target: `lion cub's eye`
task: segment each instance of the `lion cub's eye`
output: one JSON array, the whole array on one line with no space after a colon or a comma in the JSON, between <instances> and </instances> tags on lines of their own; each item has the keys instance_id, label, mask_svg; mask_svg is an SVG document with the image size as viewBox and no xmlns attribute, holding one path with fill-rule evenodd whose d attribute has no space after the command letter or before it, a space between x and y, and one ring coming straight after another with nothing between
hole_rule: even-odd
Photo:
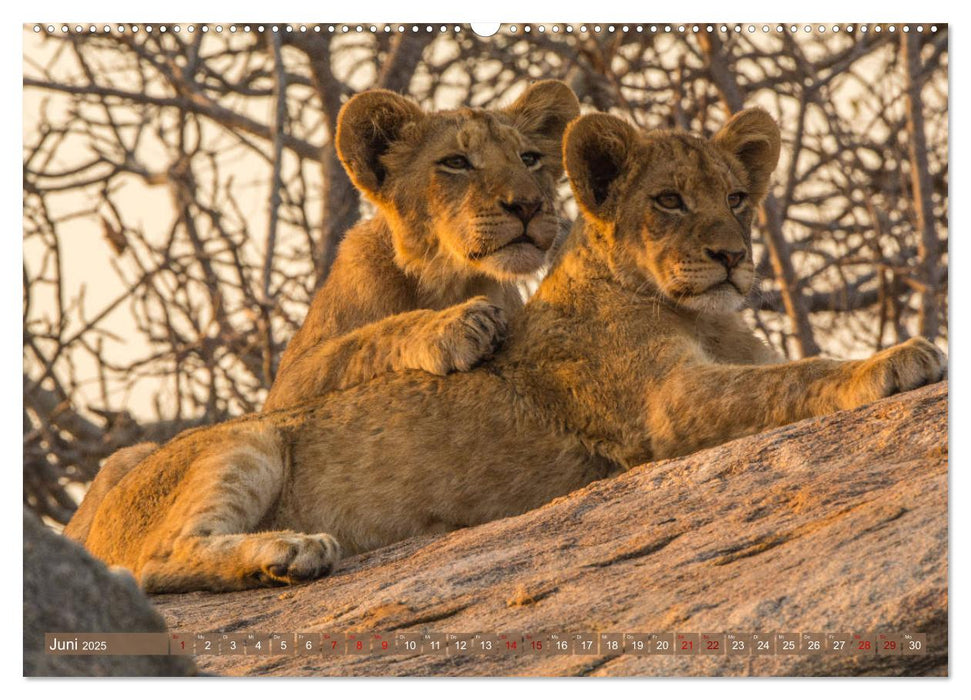
<instances>
[{"instance_id":1,"label":"lion cub's eye","mask_svg":"<svg viewBox=\"0 0 971 700\"><path fill-rule=\"evenodd\" d=\"M532 168L538 165L540 162L542 154L535 152L526 152L521 154L521 160L528 168Z\"/></svg>"},{"instance_id":2,"label":"lion cub's eye","mask_svg":"<svg viewBox=\"0 0 971 700\"><path fill-rule=\"evenodd\" d=\"M470 170L474 168L471 163L464 155L452 155L444 158L439 161L439 164L450 170Z\"/></svg>"},{"instance_id":3,"label":"lion cub's eye","mask_svg":"<svg viewBox=\"0 0 971 700\"><path fill-rule=\"evenodd\" d=\"M727 200L728 204L732 209L736 209L744 203L746 199L746 193L742 192L733 192L728 195Z\"/></svg>"},{"instance_id":4,"label":"lion cub's eye","mask_svg":"<svg viewBox=\"0 0 971 700\"><path fill-rule=\"evenodd\" d=\"M685 207L682 197L676 192L665 192L655 196L655 201L661 208L672 210L683 210Z\"/></svg>"}]
</instances>

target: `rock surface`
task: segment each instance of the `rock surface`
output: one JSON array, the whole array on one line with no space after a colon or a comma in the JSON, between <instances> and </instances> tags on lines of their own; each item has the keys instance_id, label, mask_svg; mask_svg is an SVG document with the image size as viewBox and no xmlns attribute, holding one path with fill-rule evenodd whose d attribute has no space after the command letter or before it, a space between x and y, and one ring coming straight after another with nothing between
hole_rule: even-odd
<instances>
[{"instance_id":1,"label":"rock surface","mask_svg":"<svg viewBox=\"0 0 971 700\"><path fill-rule=\"evenodd\" d=\"M803 422L677 459L645 465L616 478L603 481L523 515L442 536L417 538L345 561L333 577L299 587L217 595L195 594L159 596L154 600L174 632L321 632L325 631L494 632L910 632L927 634L927 653L913 656L609 656L369 656L198 656L199 667L209 673L239 675L601 675L946 675L948 671L947 388L946 382L850 411Z\"/></svg>"},{"instance_id":2,"label":"rock surface","mask_svg":"<svg viewBox=\"0 0 971 700\"><path fill-rule=\"evenodd\" d=\"M196 668L191 658L180 656L137 656L51 655L44 652L45 633L66 632L166 632L164 621L129 574L112 572L78 545L46 528L35 515L24 509L23 542L23 583L24 587L23 676L166 676L195 674Z\"/></svg>"}]
</instances>

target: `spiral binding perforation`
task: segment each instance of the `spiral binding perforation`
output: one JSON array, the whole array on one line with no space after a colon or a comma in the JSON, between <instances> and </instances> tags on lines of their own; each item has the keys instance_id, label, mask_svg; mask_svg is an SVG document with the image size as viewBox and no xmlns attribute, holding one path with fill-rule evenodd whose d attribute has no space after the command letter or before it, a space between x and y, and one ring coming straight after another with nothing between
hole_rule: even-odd
<instances>
[{"instance_id":1,"label":"spiral binding perforation","mask_svg":"<svg viewBox=\"0 0 971 700\"><path fill-rule=\"evenodd\" d=\"M911 32L938 32L938 24L882 24L878 23L844 24L645 24L501 24L498 34L520 35L536 33L573 34L647 33L651 34L746 33L791 33L844 33L853 34ZM347 34L352 33L450 33L475 32L467 25L439 24L362 24L105 24L99 25L33 24L34 33L63 34L154 33L196 33L262 33L266 32Z\"/></svg>"}]
</instances>

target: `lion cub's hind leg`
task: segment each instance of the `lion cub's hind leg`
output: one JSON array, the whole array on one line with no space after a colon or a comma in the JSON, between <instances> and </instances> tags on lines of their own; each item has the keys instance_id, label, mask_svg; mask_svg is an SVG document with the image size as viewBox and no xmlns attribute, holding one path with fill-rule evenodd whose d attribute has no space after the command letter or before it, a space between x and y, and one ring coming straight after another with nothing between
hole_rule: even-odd
<instances>
[{"instance_id":1,"label":"lion cub's hind leg","mask_svg":"<svg viewBox=\"0 0 971 700\"><path fill-rule=\"evenodd\" d=\"M146 442L118 450L105 460L74 515L65 527L63 533L66 537L82 544L86 541L93 520L106 494L146 457L158 448L158 443Z\"/></svg>"},{"instance_id":2,"label":"lion cub's hind leg","mask_svg":"<svg viewBox=\"0 0 971 700\"><path fill-rule=\"evenodd\" d=\"M194 590L229 591L264 586L286 585L315 579L327 575L340 559L341 551L337 541L328 534L304 534L291 531L253 532L279 497L284 484L285 458L276 429L252 427L250 432L233 435L229 446L224 442L209 447L193 461L180 494L168 515L165 531L177 533L149 552L139 572L140 584L149 592L173 592Z\"/></svg>"}]
</instances>

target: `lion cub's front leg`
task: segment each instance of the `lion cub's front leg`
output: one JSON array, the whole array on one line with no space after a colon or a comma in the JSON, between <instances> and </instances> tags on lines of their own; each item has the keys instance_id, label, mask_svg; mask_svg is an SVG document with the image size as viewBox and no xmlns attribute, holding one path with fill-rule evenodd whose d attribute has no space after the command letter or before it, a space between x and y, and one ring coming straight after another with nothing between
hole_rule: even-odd
<instances>
[{"instance_id":1,"label":"lion cub's front leg","mask_svg":"<svg viewBox=\"0 0 971 700\"><path fill-rule=\"evenodd\" d=\"M840 407L847 409L854 408L890 395L910 390L939 381L944 377L947 367L946 355L925 338L917 337L886 349L865 360L847 363L846 381L840 383Z\"/></svg>"},{"instance_id":2,"label":"lion cub's front leg","mask_svg":"<svg viewBox=\"0 0 971 700\"><path fill-rule=\"evenodd\" d=\"M888 396L939 381L946 370L946 356L927 340L915 338L880 352L865 360L838 360L811 358L786 363L755 366L709 364L682 365L671 371L664 382L650 393L648 423L654 459L673 457L807 418L855 408Z\"/></svg>"},{"instance_id":3,"label":"lion cub's front leg","mask_svg":"<svg viewBox=\"0 0 971 700\"><path fill-rule=\"evenodd\" d=\"M490 355L505 339L507 324L503 310L481 296L442 310L421 309L393 315L317 345L282 366L264 405L265 411L298 405L331 391L340 390L368 381L384 373L408 370L422 370L440 375L469 369Z\"/></svg>"},{"instance_id":4,"label":"lion cub's front leg","mask_svg":"<svg viewBox=\"0 0 971 700\"><path fill-rule=\"evenodd\" d=\"M422 369L429 372L442 375L455 371L467 371L492 354L506 338L507 321L501 308L491 303L484 297L476 297L460 304L435 313L422 327L418 327L413 337L406 339L402 349L401 368Z\"/></svg>"}]
</instances>

